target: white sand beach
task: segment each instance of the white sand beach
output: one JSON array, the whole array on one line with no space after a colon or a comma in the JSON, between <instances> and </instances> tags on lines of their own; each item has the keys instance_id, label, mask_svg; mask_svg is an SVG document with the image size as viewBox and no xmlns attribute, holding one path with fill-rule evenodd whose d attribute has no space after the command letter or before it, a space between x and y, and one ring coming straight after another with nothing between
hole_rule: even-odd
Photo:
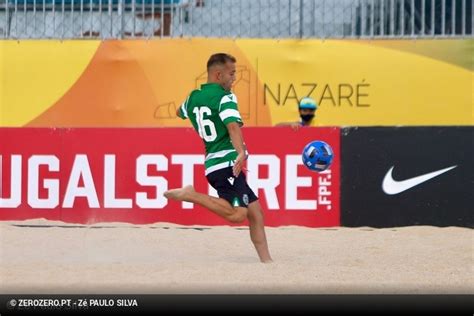
<instances>
[{"instance_id":1,"label":"white sand beach","mask_svg":"<svg viewBox=\"0 0 474 316\"><path fill-rule=\"evenodd\" d=\"M291 227L267 228L267 236L274 263L270 264L260 263L249 237L248 228L186 226L164 223L142 226L120 223L106 223L87 226L39 220L0 222L0 293L105 294L278 294L474 294L474 231L469 228L420 226L380 229L366 227L352 228L319 228Z\"/></svg>"}]
</instances>

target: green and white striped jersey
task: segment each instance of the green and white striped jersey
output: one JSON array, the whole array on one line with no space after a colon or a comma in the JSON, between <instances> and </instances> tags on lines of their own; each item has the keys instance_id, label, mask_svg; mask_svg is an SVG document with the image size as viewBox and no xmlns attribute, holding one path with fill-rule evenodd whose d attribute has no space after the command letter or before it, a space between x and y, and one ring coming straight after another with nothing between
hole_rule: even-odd
<instances>
[{"instance_id":1,"label":"green and white striped jersey","mask_svg":"<svg viewBox=\"0 0 474 316\"><path fill-rule=\"evenodd\" d=\"M198 132L204 143L206 151L205 164L205 174L231 166L233 166L237 153L232 144L226 125L231 122L238 122L242 127L243 123L237 105L237 98L233 93L226 90L216 83L202 84L200 89L192 91L186 100L180 107L179 116L183 119L189 118L195 130Z\"/></svg>"}]
</instances>

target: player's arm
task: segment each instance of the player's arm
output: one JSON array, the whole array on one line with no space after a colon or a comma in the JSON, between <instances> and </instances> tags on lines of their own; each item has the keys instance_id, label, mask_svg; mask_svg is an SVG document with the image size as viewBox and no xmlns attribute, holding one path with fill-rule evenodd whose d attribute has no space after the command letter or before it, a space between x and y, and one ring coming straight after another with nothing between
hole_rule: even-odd
<instances>
[{"instance_id":1,"label":"player's arm","mask_svg":"<svg viewBox=\"0 0 474 316\"><path fill-rule=\"evenodd\" d=\"M240 129L243 124L237 105L237 97L232 93L223 97L222 97L219 108L219 115L222 121L226 126L234 148L238 154L234 164L233 169L234 176L238 176L242 169L244 163L248 155L243 137Z\"/></svg>"},{"instance_id":2,"label":"player's arm","mask_svg":"<svg viewBox=\"0 0 474 316\"><path fill-rule=\"evenodd\" d=\"M176 114L178 118L179 117L183 119L187 119L188 118L187 109L187 105L189 100L189 96L176 110Z\"/></svg>"},{"instance_id":3,"label":"player's arm","mask_svg":"<svg viewBox=\"0 0 474 316\"><path fill-rule=\"evenodd\" d=\"M226 126L233 145L238 154L234 164L233 169L234 176L238 176L242 169L244 163L248 156L246 148L241 130L240 124L237 122L229 122Z\"/></svg>"},{"instance_id":4,"label":"player's arm","mask_svg":"<svg viewBox=\"0 0 474 316\"><path fill-rule=\"evenodd\" d=\"M226 126L230 136L233 145L238 154L246 154L246 147L244 143L243 137L239 123L235 122L231 122L226 125Z\"/></svg>"}]
</instances>

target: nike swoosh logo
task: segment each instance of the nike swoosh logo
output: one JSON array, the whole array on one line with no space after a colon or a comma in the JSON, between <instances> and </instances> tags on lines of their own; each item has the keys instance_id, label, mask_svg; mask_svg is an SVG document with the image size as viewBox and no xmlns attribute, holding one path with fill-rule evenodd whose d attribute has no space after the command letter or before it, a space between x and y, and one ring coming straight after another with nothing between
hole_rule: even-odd
<instances>
[{"instance_id":1,"label":"nike swoosh logo","mask_svg":"<svg viewBox=\"0 0 474 316\"><path fill-rule=\"evenodd\" d=\"M392 178L392 173L394 166L389 169L383 180L382 184L382 188L385 193L389 195L393 195L398 194L429 180L442 174L458 166L456 165L447 168L435 171L415 177L401 181L397 181Z\"/></svg>"}]
</instances>

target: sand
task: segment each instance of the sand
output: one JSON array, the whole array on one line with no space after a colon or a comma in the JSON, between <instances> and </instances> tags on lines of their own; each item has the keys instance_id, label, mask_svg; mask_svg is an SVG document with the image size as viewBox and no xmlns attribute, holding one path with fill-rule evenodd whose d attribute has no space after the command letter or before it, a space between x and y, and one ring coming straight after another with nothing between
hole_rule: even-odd
<instances>
[{"instance_id":1,"label":"sand","mask_svg":"<svg viewBox=\"0 0 474 316\"><path fill-rule=\"evenodd\" d=\"M237 228L226 226L214 227L186 226L164 223L142 226L120 223L106 223L87 226L40 220L0 222L0 294L38 294L238 294L474 294L474 230L469 228L420 226L380 229L366 227L352 228L319 228L291 227L267 228L267 237L275 263L262 265L258 260L246 227Z\"/></svg>"}]
</instances>

